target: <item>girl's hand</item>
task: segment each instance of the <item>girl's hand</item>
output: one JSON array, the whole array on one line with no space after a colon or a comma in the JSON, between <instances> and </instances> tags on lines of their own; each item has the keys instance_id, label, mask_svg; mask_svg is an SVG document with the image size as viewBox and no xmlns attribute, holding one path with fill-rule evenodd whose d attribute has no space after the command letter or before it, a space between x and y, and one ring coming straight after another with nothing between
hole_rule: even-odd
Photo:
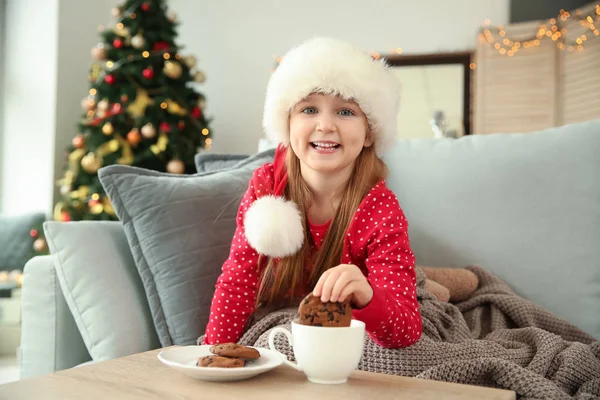
<instances>
[{"instance_id":1,"label":"girl's hand","mask_svg":"<svg viewBox=\"0 0 600 400\"><path fill-rule=\"evenodd\" d=\"M315 296L320 297L322 302L342 302L351 295L350 302L357 308L364 308L371 300L373 296L373 289L361 271L357 266L349 264L342 264L324 272L319 279L312 293Z\"/></svg>"}]
</instances>

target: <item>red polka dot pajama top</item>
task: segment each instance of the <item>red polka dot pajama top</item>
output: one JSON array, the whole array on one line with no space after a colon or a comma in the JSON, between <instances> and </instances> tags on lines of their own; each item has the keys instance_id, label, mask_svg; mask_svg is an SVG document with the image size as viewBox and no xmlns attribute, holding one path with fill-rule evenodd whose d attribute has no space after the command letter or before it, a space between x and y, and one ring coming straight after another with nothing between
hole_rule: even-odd
<instances>
[{"instance_id":1,"label":"red polka dot pajama top","mask_svg":"<svg viewBox=\"0 0 600 400\"><path fill-rule=\"evenodd\" d=\"M373 298L365 308L353 310L353 318L365 322L367 332L376 343L387 348L398 348L412 345L420 338L422 331L422 322L416 295L415 257L410 247L405 216L394 194L382 180L372 188L360 205L346 234L341 264L352 264L358 266L367 278L373 289ZM274 188L277 184L277 158L274 163L268 163L256 170L240 205L237 217L237 226L228 258L222 267L222 272L217 282L203 344L212 344L238 341L242 335L247 322L254 310L260 275L257 270L258 254L247 242L244 231L244 216L246 211L257 198L274 193ZM309 224L311 233L317 247L321 245L329 223L322 225Z\"/></svg>"}]
</instances>

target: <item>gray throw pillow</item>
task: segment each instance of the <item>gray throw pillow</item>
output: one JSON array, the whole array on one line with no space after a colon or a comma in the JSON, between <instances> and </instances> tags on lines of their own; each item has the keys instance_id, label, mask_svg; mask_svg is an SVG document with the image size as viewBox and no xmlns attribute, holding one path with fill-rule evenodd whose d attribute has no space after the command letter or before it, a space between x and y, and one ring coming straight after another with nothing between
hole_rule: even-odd
<instances>
[{"instance_id":1,"label":"gray throw pillow","mask_svg":"<svg viewBox=\"0 0 600 400\"><path fill-rule=\"evenodd\" d=\"M99 172L100 180L121 221L147 296L156 330L162 346L195 344L197 337L203 334L208 320L214 287L222 266L228 255L236 224L237 210L254 170L264 164L273 160L275 150L268 150L241 161L233 168L193 175L175 175L126 166L115 165L102 168Z\"/></svg>"},{"instance_id":2,"label":"gray throw pillow","mask_svg":"<svg viewBox=\"0 0 600 400\"><path fill-rule=\"evenodd\" d=\"M87 221L67 222L47 221L43 226L54 261L55 269L62 292L89 353L94 361L102 361L150 350L159 347L145 292L129 248L121 223L116 221Z\"/></svg>"},{"instance_id":3,"label":"gray throw pillow","mask_svg":"<svg viewBox=\"0 0 600 400\"><path fill-rule=\"evenodd\" d=\"M197 173L210 172L230 168L235 166L242 161L246 160L249 156L248 155L234 154L220 154L206 153L202 152L195 155L195 162Z\"/></svg>"},{"instance_id":4,"label":"gray throw pillow","mask_svg":"<svg viewBox=\"0 0 600 400\"><path fill-rule=\"evenodd\" d=\"M16 215L12 216L4 215L0 216L0 271L18 270L22 270L29 259L31 259L35 254L33 247L34 239L30 237L30 230L34 228L42 229L41 228L46 216L42 213L29 213L31 214Z\"/></svg>"}]
</instances>

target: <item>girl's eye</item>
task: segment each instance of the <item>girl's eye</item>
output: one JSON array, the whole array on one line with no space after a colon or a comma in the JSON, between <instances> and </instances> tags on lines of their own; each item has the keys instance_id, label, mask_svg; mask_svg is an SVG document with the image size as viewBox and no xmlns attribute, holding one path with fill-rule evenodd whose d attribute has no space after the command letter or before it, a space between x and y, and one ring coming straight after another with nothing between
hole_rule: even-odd
<instances>
[{"instance_id":1,"label":"girl's eye","mask_svg":"<svg viewBox=\"0 0 600 400\"><path fill-rule=\"evenodd\" d=\"M353 111L349 109L344 109L338 112L343 116L351 116L355 115Z\"/></svg>"},{"instance_id":2,"label":"girl's eye","mask_svg":"<svg viewBox=\"0 0 600 400\"><path fill-rule=\"evenodd\" d=\"M303 113L308 114L312 114L316 113L316 109L313 107L307 107L302 110Z\"/></svg>"}]
</instances>

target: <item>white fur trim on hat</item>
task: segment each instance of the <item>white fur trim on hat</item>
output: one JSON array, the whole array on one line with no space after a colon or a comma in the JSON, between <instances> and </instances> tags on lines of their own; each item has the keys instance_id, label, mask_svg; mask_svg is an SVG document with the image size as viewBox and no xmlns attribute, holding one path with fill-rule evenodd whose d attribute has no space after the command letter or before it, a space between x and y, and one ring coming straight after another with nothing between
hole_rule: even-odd
<instances>
[{"instance_id":1,"label":"white fur trim on hat","mask_svg":"<svg viewBox=\"0 0 600 400\"><path fill-rule=\"evenodd\" d=\"M263 127L268 138L287 145L289 141L289 114L294 105L307 96L314 92L338 95L345 99L352 99L356 101L368 119L378 153L389 146L397 135L397 118L400 94L400 82L390 71L388 66L383 59L374 60L370 55L345 42L331 38L313 38L290 50L273 73L267 87L266 99L264 108Z\"/></svg>"},{"instance_id":2,"label":"white fur trim on hat","mask_svg":"<svg viewBox=\"0 0 600 400\"><path fill-rule=\"evenodd\" d=\"M300 249L304 242L305 236L300 213L296 204L281 197L269 196L263 196L253 202L245 214L244 220L245 234L248 242L258 253L272 257L283 257L292 255Z\"/></svg>"}]
</instances>

